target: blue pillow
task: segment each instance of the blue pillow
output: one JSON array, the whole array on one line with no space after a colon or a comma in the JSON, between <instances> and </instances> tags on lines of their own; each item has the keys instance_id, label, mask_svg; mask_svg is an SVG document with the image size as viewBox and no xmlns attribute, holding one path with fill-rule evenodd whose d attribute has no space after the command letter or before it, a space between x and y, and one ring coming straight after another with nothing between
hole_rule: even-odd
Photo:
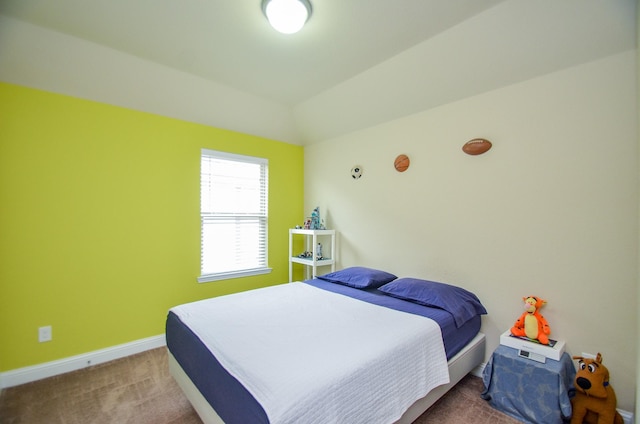
<instances>
[{"instance_id":1,"label":"blue pillow","mask_svg":"<svg viewBox=\"0 0 640 424\"><path fill-rule=\"evenodd\" d=\"M350 267L342 270L316 277L319 279L360 289L377 288L396 279L396 276L387 272L364 267Z\"/></svg>"},{"instance_id":2,"label":"blue pillow","mask_svg":"<svg viewBox=\"0 0 640 424\"><path fill-rule=\"evenodd\" d=\"M402 278L391 282L377 289L391 296L423 305L442 309L447 311L452 314L458 328L474 316L487 314L486 310L479 300L476 295L462 288L442 283L412 278Z\"/></svg>"}]
</instances>

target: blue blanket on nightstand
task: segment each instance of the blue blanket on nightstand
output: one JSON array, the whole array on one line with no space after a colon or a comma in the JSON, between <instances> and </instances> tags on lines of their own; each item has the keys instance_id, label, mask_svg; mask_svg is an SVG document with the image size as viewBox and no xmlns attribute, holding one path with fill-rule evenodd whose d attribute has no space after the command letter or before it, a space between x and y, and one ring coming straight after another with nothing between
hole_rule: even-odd
<instances>
[{"instance_id":1,"label":"blue blanket on nightstand","mask_svg":"<svg viewBox=\"0 0 640 424\"><path fill-rule=\"evenodd\" d=\"M576 373L574 365L569 355L565 352L558 362L547 357L545 364L519 357L516 349L500 345L495 351L483 371L483 381L485 389L481 396L495 408L523 422L533 424L563 424L563 418L569 418L572 412L569 391L573 389L573 383Z\"/></svg>"}]
</instances>

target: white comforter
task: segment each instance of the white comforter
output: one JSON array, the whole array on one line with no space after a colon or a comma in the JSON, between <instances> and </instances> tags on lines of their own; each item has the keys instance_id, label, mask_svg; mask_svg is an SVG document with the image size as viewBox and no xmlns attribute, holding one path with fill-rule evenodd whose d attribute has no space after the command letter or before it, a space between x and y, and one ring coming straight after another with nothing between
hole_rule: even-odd
<instances>
[{"instance_id":1,"label":"white comforter","mask_svg":"<svg viewBox=\"0 0 640 424\"><path fill-rule=\"evenodd\" d=\"M431 319L374 305L300 283L291 283L201 301L172 308L173 312L194 331L231 375L241 382L262 406L272 424L299 423L390 423L396 421L411 404L437 386L450 382L440 327Z\"/></svg>"}]
</instances>

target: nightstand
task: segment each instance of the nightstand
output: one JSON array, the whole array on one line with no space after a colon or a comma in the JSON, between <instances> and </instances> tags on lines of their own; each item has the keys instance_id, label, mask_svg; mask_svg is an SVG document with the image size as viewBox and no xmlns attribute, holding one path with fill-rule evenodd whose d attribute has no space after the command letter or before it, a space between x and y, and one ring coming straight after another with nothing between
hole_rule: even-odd
<instances>
[{"instance_id":1,"label":"nightstand","mask_svg":"<svg viewBox=\"0 0 640 424\"><path fill-rule=\"evenodd\" d=\"M485 389L481 396L495 408L523 422L533 424L562 424L564 418L570 417L572 412L569 394L569 390L573 388L573 383L576 372L571 358L565 351L558 362L547 358L545 364L521 357L516 349L500 345L494 352L483 371L483 381Z\"/></svg>"}]
</instances>

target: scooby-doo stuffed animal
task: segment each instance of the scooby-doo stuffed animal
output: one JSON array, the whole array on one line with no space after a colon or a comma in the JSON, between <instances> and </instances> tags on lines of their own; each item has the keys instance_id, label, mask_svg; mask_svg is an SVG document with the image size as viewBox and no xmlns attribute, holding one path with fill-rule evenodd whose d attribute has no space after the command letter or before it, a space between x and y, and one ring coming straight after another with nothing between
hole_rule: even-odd
<instances>
[{"instance_id":1,"label":"scooby-doo stuffed animal","mask_svg":"<svg viewBox=\"0 0 640 424\"><path fill-rule=\"evenodd\" d=\"M571 424L624 424L622 416L616 410L617 401L615 393L613 389L609 384L609 374L608 370L602 363L602 355L598 353L596 359L591 359L575 356L572 358L578 360L578 370L574 381L576 392L575 396L571 399L572 405L572 413Z\"/></svg>"},{"instance_id":2,"label":"scooby-doo stuffed animal","mask_svg":"<svg viewBox=\"0 0 640 424\"><path fill-rule=\"evenodd\" d=\"M510 330L512 335L522 337L526 337L533 340L537 340L541 343L547 345L549 344L549 340L550 328L545 318L539 312L541 307L548 302L544 300L531 295L527 297L523 297L525 311L517 320L514 325Z\"/></svg>"}]
</instances>

